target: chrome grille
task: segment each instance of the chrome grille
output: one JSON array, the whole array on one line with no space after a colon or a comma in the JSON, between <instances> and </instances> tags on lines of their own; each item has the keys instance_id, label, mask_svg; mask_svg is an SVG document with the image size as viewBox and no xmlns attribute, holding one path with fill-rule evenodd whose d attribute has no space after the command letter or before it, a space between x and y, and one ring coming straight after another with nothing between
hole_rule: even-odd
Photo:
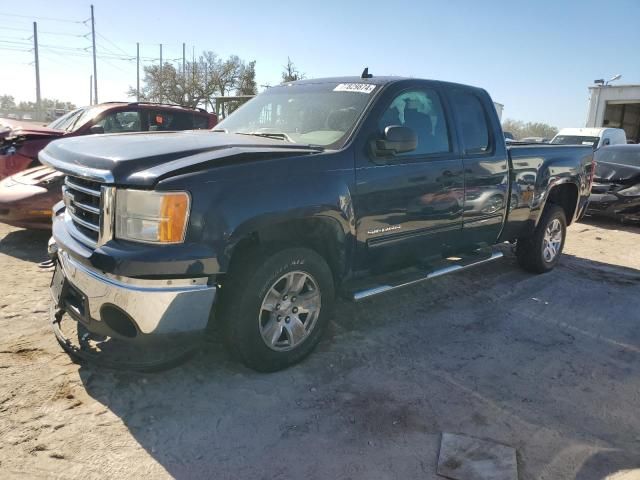
<instances>
[{"instance_id":1,"label":"chrome grille","mask_svg":"<svg viewBox=\"0 0 640 480\"><path fill-rule=\"evenodd\" d=\"M102 243L101 238L101 226L104 222L101 221L102 201L103 194L105 187L102 187L100 183L82 178L70 176L66 176L63 188L62 187L63 197L66 208L65 215L70 234L78 240L91 248L95 248Z\"/></svg>"}]
</instances>

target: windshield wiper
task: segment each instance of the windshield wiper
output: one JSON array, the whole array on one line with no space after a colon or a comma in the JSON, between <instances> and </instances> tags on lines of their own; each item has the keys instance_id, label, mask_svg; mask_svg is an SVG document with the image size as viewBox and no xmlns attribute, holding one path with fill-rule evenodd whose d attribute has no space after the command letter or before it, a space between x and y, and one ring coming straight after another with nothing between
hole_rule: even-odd
<instances>
[{"instance_id":1,"label":"windshield wiper","mask_svg":"<svg viewBox=\"0 0 640 480\"><path fill-rule=\"evenodd\" d=\"M255 136L267 138L272 138L285 141L304 147L310 148L315 150L324 151L325 149L323 146L314 144L300 144L294 141L290 136L283 132L282 133L278 132L232 132L239 135ZM217 130L218 132L223 131L221 130ZM229 133L227 130L225 133Z\"/></svg>"},{"instance_id":2,"label":"windshield wiper","mask_svg":"<svg viewBox=\"0 0 640 480\"><path fill-rule=\"evenodd\" d=\"M282 132L283 133L277 132L246 132L248 133L242 132L237 132L238 134L255 136L268 138L272 138L286 141L291 143L295 143L286 133Z\"/></svg>"}]
</instances>

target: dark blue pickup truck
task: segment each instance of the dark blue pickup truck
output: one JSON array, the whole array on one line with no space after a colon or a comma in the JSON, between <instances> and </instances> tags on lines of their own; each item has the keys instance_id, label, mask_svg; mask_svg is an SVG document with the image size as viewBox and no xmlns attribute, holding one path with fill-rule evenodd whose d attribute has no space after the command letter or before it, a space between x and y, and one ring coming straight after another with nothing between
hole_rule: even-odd
<instances>
[{"instance_id":1,"label":"dark blue pickup truck","mask_svg":"<svg viewBox=\"0 0 640 480\"><path fill-rule=\"evenodd\" d=\"M94 334L125 340L146 349L145 339L189 339L215 323L231 348L245 364L259 371L275 371L297 362L312 351L329 322L337 293L358 300L501 257L491 246L504 242L515 242L518 262L530 272L545 272L555 267L564 245L566 226L583 214L589 196L593 157L592 147L541 145L507 147L490 95L482 89L438 81L364 75L355 77L304 80L266 89L210 131L138 133L75 138L51 143L40 154L40 161L66 173L62 202L54 206L50 251L57 264L52 287L56 326L66 314Z\"/></svg>"}]
</instances>

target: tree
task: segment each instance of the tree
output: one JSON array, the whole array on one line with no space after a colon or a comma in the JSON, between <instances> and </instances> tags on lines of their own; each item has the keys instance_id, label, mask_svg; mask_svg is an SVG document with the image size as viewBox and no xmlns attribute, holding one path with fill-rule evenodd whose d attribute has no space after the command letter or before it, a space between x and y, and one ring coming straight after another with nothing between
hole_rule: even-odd
<instances>
[{"instance_id":1,"label":"tree","mask_svg":"<svg viewBox=\"0 0 640 480\"><path fill-rule=\"evenodd\" d=\"M6 95L0 95L0 109L5 110L11 110L15 109L16 105L14 96L4 94Z\"/></svg>"},{"instance_id":2,"label":"tree","mask_svg":"<svg viewBox=\"0 0 640 480\"><path fill-rule=\"evenodd\" d=\"M534 137L551 138L557 134L559 130L555 127L541 122L524 122L519 120L507 119L503 122L503 130L513 133L515 139L520 139L528 137Z\"/></svg>"},{"instance_id":3,"label":"tree","mask_svg":"<svg viewBox=\"0 0 640 480\"><path fill-rule=\"evenodd\" d=\"M255 69L256 61L254 60L245 65L242 66L240 73L237 92L238 95L256 95L257 93L256 73Z\"/></svg>"},{"instance_id":4,"label":"tree","mask_svg":"<svg viewBox=\"0 0 640 480\"><path fill-rule=\"evenodd\" d=\"M283 67L284 69L282 73L282 79L283 83L295 81L300 80L305 78L304 72L303 74L296 68L294 63L291 61L290 57L287 57L287 64Z\"/></svg>"},{"instance_id":5,"label":"tree","mask_svg":"<svg viewBox=\"0 0 640 480\"><path fill-rule=\"evenodd\" d=\"M237 87L240 77L241 70L243 67L243 63L238 56L232 55L226 60L219 59L213 52L205 52L205 55L209 55L212 59L209 63L211 67L208 74L208 78L215 88L215 91L221 96L227 96Z\"/></svg>"},{"instance_id":6,"label":"tree","mask_svg":"<svg viewBox=\"0 0 640 480\"><path fill-rule=\"evenodd\" d=\"M199 105L208 106L212 110L216 110L216 102L215 97L222 97L234 94L243 95L252 95L257 93L257 87L255 79L255 61L247 63L234 54L226 59L221 59L214 51L204 51L197 61L186 63L185 72L178 71L171 63L165 63L161 69L159 65L152 65L144 68L143 86L140 93L141 100L156 102L169 102L194 107ZM223 116L233 110L226 103L223 111L218 112ZM136 88L130 87L128 91L128 96L136 96Z\"/></svg>"},{"instance_id":7,"label":"tree","mask_svg":"<svg viewBox=\"0 0 640 480\"><path fill-rule=\"evenodd\" d=\"M151 65L144 68L143 86L140 93L140 99L143 101L173 103L193 107L197 106L203 99L203 93L200 87L201 80L201 76L196 74L195 66L191 61L187 66L185 74L180 73L171 63L165 63L160 69L160 65ZM128 96L136 96L136 88L130 87L128 91Z\"/></svg>"}]
</instances>

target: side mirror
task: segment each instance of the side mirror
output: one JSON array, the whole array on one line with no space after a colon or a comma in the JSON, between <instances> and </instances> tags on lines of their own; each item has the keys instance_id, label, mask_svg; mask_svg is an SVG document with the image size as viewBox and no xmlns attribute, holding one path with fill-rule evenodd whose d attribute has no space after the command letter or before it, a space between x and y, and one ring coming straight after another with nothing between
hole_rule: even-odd
<instances>
[{"instance_id":1,"label":"side mirror","mask_svg":"<svg viewBox=\"0 0 640 480\"><path fill-rule=\"evenodd\" d=\"M101 134L105 133L104 131L104 127L100 125L94 125L90 127L90 132L93 134Z\"/></svg>"},{"instance_id":2,"label":"side mirror","mask_svg":"<svg viewBox=\"0 0 640 480\"><path fill-rule=\"evenodd\" d=\"M605 138L604 137L602 146L607 146L611 144L609 143L611 143L609 138Z\"/></svg>"},{"instance_id":3,"label":"side mirror","mask_svg":"<svg viewBox=\"0 0 640 480\"><path fill-rule=\"evenodd\" d=\"M384 135L382 139L375 140L375 152L376 156L390 156L401 153L405 153L413 151L417 148L418 141L417 136L413 130L407 127L398 125L390 125L385 128Z\"/></svg>"}]
</instances>

